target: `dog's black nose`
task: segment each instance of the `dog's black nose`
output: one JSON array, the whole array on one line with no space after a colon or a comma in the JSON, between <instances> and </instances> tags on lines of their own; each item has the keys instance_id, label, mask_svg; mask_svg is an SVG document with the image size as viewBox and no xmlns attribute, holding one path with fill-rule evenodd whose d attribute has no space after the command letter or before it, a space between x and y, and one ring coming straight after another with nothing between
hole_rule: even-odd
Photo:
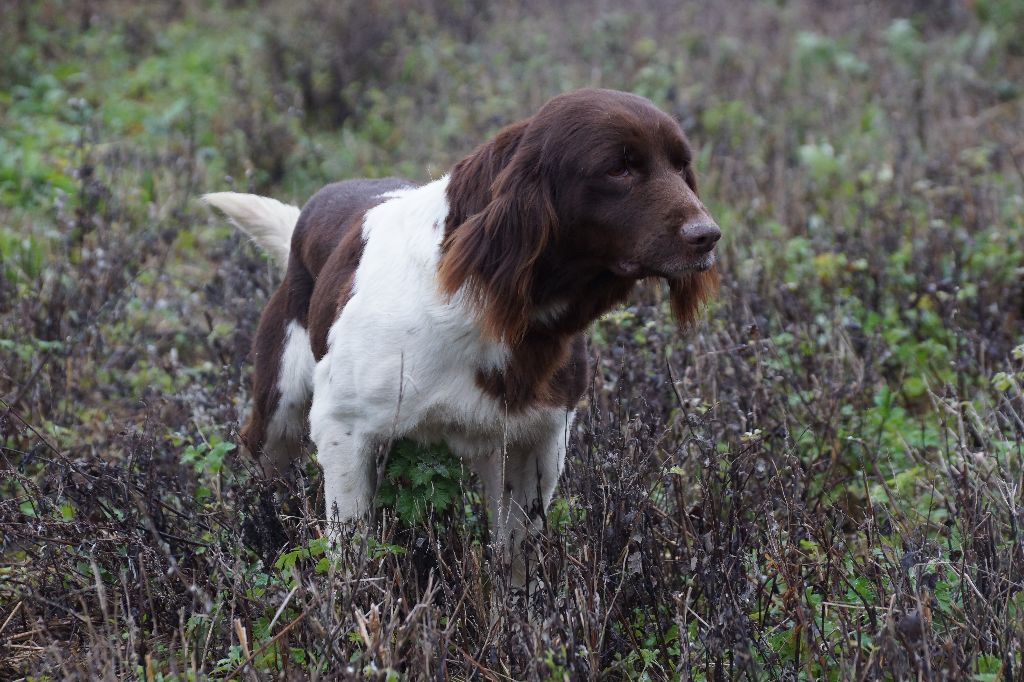
<instances>
[{"instance_id":1,"label":"dog's black nose","mask_svg":"<svg viewBox=\"0 0 1024 682\"><path fill-rule=\"evenodd\" d=\"M697 223L684 225L681 231L682 238L687 244L696 250L702 252L710 251L721 237L721 230L715 223L707 221Z\"/></svg>"}]
</instances>

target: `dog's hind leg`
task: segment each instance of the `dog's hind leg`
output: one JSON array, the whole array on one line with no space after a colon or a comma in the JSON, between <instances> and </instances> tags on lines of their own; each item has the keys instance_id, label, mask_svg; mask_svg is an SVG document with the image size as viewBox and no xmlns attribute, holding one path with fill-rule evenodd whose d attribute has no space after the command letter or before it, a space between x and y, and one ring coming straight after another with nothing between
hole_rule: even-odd
<instances>
[{"instance_id":1,"label":"dog's hind leg","mask_svg":"<svg viewBox=\"0 0 1024 682\"><path fill-rule=\"evenodd\" d=\"M287 323L277 382L278 401L269 421L263 451L266 468L270 467L273 472L285 472L301 454L308 432L308 417L312 395L312 378L315 362L310 345L308 332L295 319Z\"/></svg>"},{"instance_id":2,"label":"dog's hind leg","mask_svg":"<svg viewBox=\"0 0 1024 682\"><path fill-rule=\"evenodd\" d=\"M296 320L287 318L287 289L283 285L273 296L263 312L254 344L253 411L241 434L243 442L252 454L258 457L265 473L272 476L282 475L301 454L308 430L308 415L312 392L312 376L315 363L306 329Z\"/></svg>"}]
</instances>

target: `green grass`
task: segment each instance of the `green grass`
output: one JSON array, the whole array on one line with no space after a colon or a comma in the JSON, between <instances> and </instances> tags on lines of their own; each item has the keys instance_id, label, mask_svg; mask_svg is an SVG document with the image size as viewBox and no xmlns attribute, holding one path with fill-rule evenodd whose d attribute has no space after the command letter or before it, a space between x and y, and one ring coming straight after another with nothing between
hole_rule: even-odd
<instances>
[{"instance_id":1,"label":"green grass","mask_svg":"<svg viewBox=\"0 0 1024 682\"><path fill-rule=\"evenodd\" d=\"M15 2L0 30L7 51L0 77L0 678L135 677L142 679L369 677L384 679L1017 679L1024 664L1024 517L1024 69L1020 2L845 4L827 9L810 2L676 6L660 2L515 8L473 1L395 7L385 2L100 4ZM682 336L669 322L661 292L646 288L591 329L595 383L580 409L579 425L536 568L548 588L526 613L486 548L487 513L471 477L445 455L399 444L384 467L377 519L333 557L324 552L318 471L311 457L297 482L265 481L235 444L248 399L248 347L276 274L261 255L196 203L199 193L236 187L300 203L326 181L359 175L435 178L502 125L528 115L557 91L586 85L623 88L646 96L681 120L695 147L701 195L722 226L722 292L700 327Z\"/></svg>"}]
</instances>

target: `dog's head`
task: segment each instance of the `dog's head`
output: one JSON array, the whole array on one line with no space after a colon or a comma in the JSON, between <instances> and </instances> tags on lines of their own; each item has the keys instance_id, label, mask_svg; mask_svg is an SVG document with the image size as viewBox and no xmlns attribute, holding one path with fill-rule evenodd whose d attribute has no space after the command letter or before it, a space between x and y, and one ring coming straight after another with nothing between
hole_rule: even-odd
<instances>
[{"instance_id":1,"label":"dog's head","mask_svg":"<svg viewBox=\"0 0 1024 682\"><path fill-rule=\"evenodd\" d=\"M585 89L554 97L533 117L508 127L454 168L449 186L450 208L440 272L441 285L450 295L465 287L479 304L484 331L496 338L517 339L525 332L541 286L538 276L563 277L558 268L594 278L604 274L621 282L657 276L668 280L675 314L682 324L689 323L717 283L714 248L721 232L698 197L691 149L677 122L644 98L619 91Z\"/></svg>"}]
</instances>

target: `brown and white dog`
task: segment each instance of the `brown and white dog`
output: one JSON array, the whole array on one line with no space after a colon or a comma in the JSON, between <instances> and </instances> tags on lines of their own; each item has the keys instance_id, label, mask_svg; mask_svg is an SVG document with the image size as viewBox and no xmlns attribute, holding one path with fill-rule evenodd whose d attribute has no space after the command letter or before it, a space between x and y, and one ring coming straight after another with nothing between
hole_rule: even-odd
<instances>
[{"instance_id":1,"label":"brown and white dog","mask_svg":"<svg viewBox=\"0 0 1024 682\"><path fill-rule=\"evenodd\" d=\"M283 470L311 436L323 472L327 509L339 521L350 521L369 511L376 482L374 454L378 444L401 436L425 443L444 442L480 475L494 517L495 543L512 551L549 503L562 469L576 405L589 381L583 332L592 321L625 298L639 279L666 279L675 318L685 326L718 284L714 248L721 232L697 196L691 150L677 122L643 98L618 91L585 89L553 97L533 117L506 127L437 180L421 186L397 178L349 180L325 186L300 210L267 198L235 193L211 193L204 198L287 267L283 282L263 312L254 345L253 412L241 436L247 448L274 468Z\"/></svg>"}]
</instances>

